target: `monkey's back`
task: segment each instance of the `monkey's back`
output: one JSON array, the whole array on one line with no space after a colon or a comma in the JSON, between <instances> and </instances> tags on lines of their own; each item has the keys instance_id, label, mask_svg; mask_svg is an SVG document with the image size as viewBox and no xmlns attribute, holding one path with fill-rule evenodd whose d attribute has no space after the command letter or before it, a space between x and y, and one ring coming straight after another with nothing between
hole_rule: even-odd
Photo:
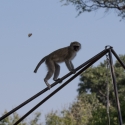
<instances>
[{"instance_id":1,"label":"monkey's back","mask_svg":"<svg viewBox=\"0 0 125 125\"><path fill-rule=\"evenodd\" d=\"M70 59L71 58L72 60L73 56L72 58L73 53L70 53L72 52L68 50L71 48L67 47L63 47L65 48L61 48L53 52L48 55L47 60L51 60L58 63L64 62L66 59Z\"/></svg>"}]
</instances>

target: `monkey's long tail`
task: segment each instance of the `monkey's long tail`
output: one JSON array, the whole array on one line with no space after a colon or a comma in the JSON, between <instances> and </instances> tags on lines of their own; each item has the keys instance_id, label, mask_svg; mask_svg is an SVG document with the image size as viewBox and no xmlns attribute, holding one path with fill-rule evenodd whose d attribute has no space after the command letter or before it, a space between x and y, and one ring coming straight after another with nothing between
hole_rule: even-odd
<instances>
[{"instance_id":1,"label":"monkey's long tail","mask_svg":"<svg viewBox=\"0 0 125 125\"><path fill-rule=\"evenodd\" d=\"M46 55L45 57L41 59L39 63L37 65L34 71L34 73L36 73L41 64L46 60Z\"/></svg>"}]
</instances>

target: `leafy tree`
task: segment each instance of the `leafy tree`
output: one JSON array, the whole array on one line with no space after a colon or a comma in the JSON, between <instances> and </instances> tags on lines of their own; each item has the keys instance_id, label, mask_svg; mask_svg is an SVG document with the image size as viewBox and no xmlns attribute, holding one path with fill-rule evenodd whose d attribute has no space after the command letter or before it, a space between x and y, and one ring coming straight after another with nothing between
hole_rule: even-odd
<instances>
[{"instance_id":1,"label":"leafy tree","mask_svg":"<svg viewBox=\"0 0 125 125\"><path fill-rule=\"evenodd\" d=\"M13 125L16 121L20 119L20 117L15 111L15 114L14 112L12 116L10 116L6 117L6 118L1 121L0 120L0 125ZM27 122L25 121L27 120L24 120L17 125L43 125L40 123L38 123L40 115L42 114L38 112L36 113L35 114L35 115L33 119L31 121ZM7 113L7 111L5 111L3 115Z\"/></svg>"},{"instance_id":2,"label":"leafy tree","mask_svg":"<svg viewBox=\"0 0 125 125\"><path fill-rule=\"evenodd\" d=\"M102 8L105 9L105 13L106 12L112 9L116 10L116 11L118 14L118 16L122 16L120 17L125 18L125 0L60 0L61 2L65 1L65 5L67 5L71 4L75 6L77 11L78 11L78 15L84 12L91 12L96 11Z\"/></svg>"},{"instance_id":3,"label":"leafy tree","mask_svg":"<svg viewBox=\"0 0 125 125\"><path fill-rule=\"evenodd\" d=\"M38 122L40 119L41 113L40 112L36 112L35 115L35 117L28 123L31 125L42 125L42 123L37 124L39 123Z\"/></svg>"},{"instance_id":4,"label":"leafy tree","mask_svg":"<svg viewBox=\"0 0 125 125\"><path fill-rule=\"evenodd\" d=\"M113 106L115 103L114 90L112 82L110 72L110 68L107 73L106 65L106 61L103 61L105 62L99 64L99 65L95 67L93 66L91 67L81 74L81 79L80 77L81 82L78 85L78 90L77 90L79 94L88 92L89 89L90 93L96 93L97 98L98 98L101 103L106 104L107 96L107 82L109 83L110 97L110 102ZM114 65L116 78L117 82L118 90L120 96L121 93L121 95L125 94L125 74L124 70L121 66L117 60ZM125 55L120 55L120 57L123 61L124 63L125 61ZM107 80L108 77L108 82Z\"/></svg>"},{"instance_id":5,"label":"leafy tree","mask_svg":"<svg viewBox=\"0 0 125 125\"><path fill-rule=\"evenodd\" d=\"M81 79L80 77L81 83L79 83L78 91L79 95L83 93L87 93L88 91L88 89L91 94L95 93L97 98L98 98L99 102L100 102L104 105L106 105L107 99L107 81L106 83L107 75L108 72L109 93L109 98L112 111L113 116L112 117L116 119L117 118L116 111L113 110L116 109L116 105L114 93L114 89L111 78L110 71L110 69L107 73L106 65L106 61L102 62L104 63L101 63L97 66L93 66L91 67L87 70L81 74ZM122 115L123 119L123 122L125 122L125 112L124 114L125 106L125 70L121 66L118 61L115 61L114 66L116 78L118 90L119 97L121 108ZM124 62L125 62L125 55L120 55L121 60ZM98 113L100 117L101 117L100 111L101 113L101 109L100 108ZM97 120L96 119L95 125L97 124ZM94 118L93 116L93 120L94 120L96 116L96 114ZM111 124L113 124L115 125L116 122L115 122ZM103 112L103 109L102 110ZM113 122L113 119L112 120Z\"/></svg>"},{"instance_id":6,"label":"leafy tree","mask_svg":"<svg viewBox=\"0 0 125 125\"><path fill-rule=\"evenodd\" d=\"M89 123L89 118L93 117L92 116L92 112L91 114L92 109L93 109L98 105L96 105L98 101L97 100L94 95L93 95L81 94L83 95L78 96L75 102L73 102L68 109L64 109L60 112L57 111L53 112L53 111L46 116L46 125L87 125L88 121Z\"/></svg>"},{"instance_id":7,"label":"leafy tree","mask_svg":"<svg viewBox=\"0 0 125 125\"><path fill-rule=\"evenodd\" d=\"M106 112L107 110L105 106L100 103L99 102L96 97L95 94L88 94L82 93L84 94L79 95L76 100L67 110L65 109L64 108L61 112L57 111L53 111L46 116L46 125L106 125L108 123L107 112ZM110 106L110 124L113 125L117 125L118 123L117 113L116 109L112 106Z\"/></svg>"},{"instance_id":8,"label":"leafy tree","mask_svg":"<svg viewBox=\"0 0 125 125\"><path fill-rule=\"evenodd\" d=\"M76 100L76 101L72 103L68 109L64 109L60 112L56 111L55 112L53 111L46 116L46 125L88 125L92 124L93 125L98 125L95 123L100 123L100 125L104 125L102 124L104 120L106 124L107 119L106 118L104 119L103 118L106 113L106 108L105 110L101 107L105 107L104 106L100 104L95 95L96 94L88 94L82 93L84 94L79 95ZM100 112L102 118L100 119L103 119L102 121L96 118L101 116L97 113L99 110L102 110L102 112ZM111 124L114 125L116 124ZM100 109L99 108L100 106Z\"/></svg>"},{"instance_id":9,"label":"leafy tree","mask_svg":"<svg viewBox=\"0 0 125 125\"><path fill-rule=\"evenodd\" d=\"M91 125L89 124L94 125L107 125L108 123L108 118L106 110L107 110L105 106L101 104L99 105L98 106L98 107L92 111L92 118L89 119L89 121L88 125ZM116 110L114 107L110 106L110 110L109 114L110 124L113 125L118 125L117 111Z\"/></svg>"}]
</instances>

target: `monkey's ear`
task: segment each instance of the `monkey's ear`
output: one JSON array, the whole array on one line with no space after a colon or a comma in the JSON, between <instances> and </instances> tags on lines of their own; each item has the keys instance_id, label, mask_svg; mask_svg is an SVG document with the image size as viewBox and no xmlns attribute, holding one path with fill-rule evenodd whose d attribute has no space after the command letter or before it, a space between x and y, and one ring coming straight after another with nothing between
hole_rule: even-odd
<instances>
[{"instance_id":1,"label":"monkey's ear","mask_svg":"<svg viewBox=\"0 0 125 125\"><path fill-rule=\"evenodd\" d=\"M71 42L70 45L71 46L73 42Z\"/></svg>"}]
</instances>

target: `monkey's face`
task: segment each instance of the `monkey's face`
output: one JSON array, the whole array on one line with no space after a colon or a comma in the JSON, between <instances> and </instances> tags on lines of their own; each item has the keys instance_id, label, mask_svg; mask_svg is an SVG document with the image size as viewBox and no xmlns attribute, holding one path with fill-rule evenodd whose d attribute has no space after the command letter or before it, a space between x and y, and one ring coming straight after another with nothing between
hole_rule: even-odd
<instances>
[{"instance_id":1,"label":"monkey's face","mask_svg":"<svg viewBox=\"0 0 125 125\"><path fill-rule=\"evenodd\" d=\"M78 51L81 49L81 44L79 42L75 41L76 42L72 42L70 45L73 50L77 52Z\"/></svg>"},{"instance_id":2,"label":"monkey's face","mask_svg":"<svg viewBox=\"0 0 125 125\"><path fill-rule=\"evenodd\" d=\"M78 51L80 48L80 46L73 46L75 51Z\"/></svg>"}]
</instances>

